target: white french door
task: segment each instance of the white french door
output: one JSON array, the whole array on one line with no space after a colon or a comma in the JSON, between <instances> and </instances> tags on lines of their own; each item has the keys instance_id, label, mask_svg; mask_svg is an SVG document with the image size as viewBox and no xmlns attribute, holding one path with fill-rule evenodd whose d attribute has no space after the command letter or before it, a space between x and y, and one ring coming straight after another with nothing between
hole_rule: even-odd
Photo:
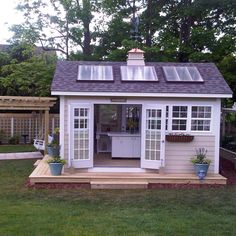
<instances>
[{"instance_id":1,"label":"white french door","mask_svg":"<svg viewBox=\"0 0 236 236\"><path fill-rule=\"evenodd\" d=\"M158 169L162 166L164 166L164 162L165 140L165 114L166 116L165 106L159 105L149 105L151 106L144 105L142 115L142 132L141 139L142 137L141 168L145 168Z\"/></svg>"},{"instance_id":2,"label":"white french door","mask_svg":"<svg viewBox=\"0 0 236 236\"><path fill-rule=\"evenodd\" d=\"M71 165L76 168L89 168L93 167L93 109L92 105L85 105L77 104L79 105L75 105L71 106L70 117L71 115L70 124L71 127L70 132L70 149Z\"/></svg>"}]
</instances>

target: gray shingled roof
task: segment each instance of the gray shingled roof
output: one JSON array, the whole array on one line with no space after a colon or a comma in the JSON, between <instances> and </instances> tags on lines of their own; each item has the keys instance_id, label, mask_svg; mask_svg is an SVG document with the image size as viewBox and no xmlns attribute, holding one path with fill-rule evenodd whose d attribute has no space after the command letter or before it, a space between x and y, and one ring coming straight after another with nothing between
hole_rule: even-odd
<instances>
[{"instance_id":1,"label":"gray shingled roof","mask_svg":"<svg viewBox=\"0 0 236 236\"><path fill-rule=\"evenodd\" d=\"M158 77L158 81L150 82L121 81L120 65L126 65L126 62L92 62L70 61L58 61L51 88L52 92L106 92L139 93L172 93L195 94L232 94L232 92L228 85L216 67L213 63L147 63L145 65L154 66ZM205 82L166 82L162 66L196 66ZM95 65L111 65L113 68L114 81L77 81L78 67L80 64Z\"/></svg>"}]
</instances>

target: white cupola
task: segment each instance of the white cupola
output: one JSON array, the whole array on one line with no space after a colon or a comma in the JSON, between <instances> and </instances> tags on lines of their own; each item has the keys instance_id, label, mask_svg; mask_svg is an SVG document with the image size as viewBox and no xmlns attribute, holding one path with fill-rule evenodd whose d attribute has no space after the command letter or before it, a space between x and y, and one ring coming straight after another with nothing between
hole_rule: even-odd
<instances>
[{"instance_id":1,"label":"white cupola","mask_svg":"<svg viewBox=\"0 0 236 236\"><path fill-rule=\"evenodd\" d=\"M131 49L128 53L127 65L130 66L135 66L133 65L140 66L145 66L144 55L144 51L141 50L137 48L133 48L135 49Z\"/></svg>"}]
</instances>

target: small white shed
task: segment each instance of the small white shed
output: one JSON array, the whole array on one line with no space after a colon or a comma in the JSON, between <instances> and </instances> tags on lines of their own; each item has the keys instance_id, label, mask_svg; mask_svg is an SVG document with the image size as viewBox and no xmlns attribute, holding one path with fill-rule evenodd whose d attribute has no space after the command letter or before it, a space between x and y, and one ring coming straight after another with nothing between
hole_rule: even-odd
<instances>
[{"instance_id":1,"label":"small white shed","mask_svg":"<svg viewBox=\"0 0 236 236\"><path fill-rule=\"evenodd\" d=\"M194 156L196 148L203 147L208 150L207 156L213 161L208 173L219 173L219 149L221 102L221 98L230 98L233 93L216 67L213 63L144 63L144 52L138 49L133 49L129 53L127 62L93 62L71 61L58 61L51 89L51 93L60 97L60 132L61 156L66 159L69 167L94 169L103 168L110 168L110 173L120 168L133 168L137 171L154 170L164 167L166 173L193 173L193 167L189 160Z\"/></svg>"}]
</instances>

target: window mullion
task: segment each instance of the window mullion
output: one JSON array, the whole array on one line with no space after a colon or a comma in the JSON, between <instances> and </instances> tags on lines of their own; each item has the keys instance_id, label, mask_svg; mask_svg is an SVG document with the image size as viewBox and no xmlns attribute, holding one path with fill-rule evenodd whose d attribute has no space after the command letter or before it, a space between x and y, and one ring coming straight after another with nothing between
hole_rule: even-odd
<instances>
[{"instance_id":1,"label":"window mullion","mask_svg":"<svg viewBox=\"0 0 236 236\"><path fill-rule=\"evenodd\" d=\"M181 81L180 77L179 76L175 67L174 68L175 74L176 74L179 81Z\"/></svg>"},{"instance_id":2,"label":"window mullion","mask_svg":"<svg viewBox=\"0 0 236 236\"><path fill-rule=\"evenodd\" d=\"M192 111L192 107L193 106L189 105L187 107L187 119L186 130L187 132L191 132L191 117L192 113L191 115Z\"/></svg>"}]
</instances>

